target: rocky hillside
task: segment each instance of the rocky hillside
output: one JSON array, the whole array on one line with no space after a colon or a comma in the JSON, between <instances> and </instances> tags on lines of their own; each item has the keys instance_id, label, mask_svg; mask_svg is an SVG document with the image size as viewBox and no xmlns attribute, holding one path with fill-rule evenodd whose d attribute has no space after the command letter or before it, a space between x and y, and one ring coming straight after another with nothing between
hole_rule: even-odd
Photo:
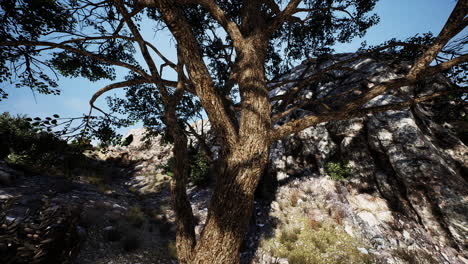
<instances>
[{"instance_id":1,"label":"rocky hillside","mask_svg":"<svg viewBox=\"0 0 468 264\"><path fill-rule=\"evenodd\" d=\"M280 184L289 182L293 178L296 186L280 187L276 199L282 201L292 194L302 200L303 216L321 222L324 215L335 220L348 234L361 238L369 247L366 251L384 263L466 263L468 258L468 191L467 187L468 149L455 132L433 121L434 108L430 103L418 105L401 111L390 111L344 121L331 122L310 128L277 142L272 146L269 172ZM371 58L363 58L345 65L356 72L332 71L328 80L313 84L299 95L303 97L325 98L345 92L342 87L359 92L361 86L400 77L405 73L405 64L395 64L389 59L383 61ZM450 85L443 76L435 76L416 87L403 87L399 90L374 98L366 107L371 107L400 102L411 96L420 96L449 89ZM298 67L287 79L295 75L306 75L311 71L318 71L330 64L330 60L325 62L309 61ZM305 106L295 111L280 122L309 114L319 110ZM272 96L283 94L294 84L272 90ZM342 54L332 59L339 61L351 58L353 54ZM341 102L328 100L330 107Z\"/></svg>"},{"instance_id":2,"label":"rocky hillside","mask_svg":"<svg viewBox=\"0 0 468 264\"><path fill-rule=\"evenodd\" d=\"M308 129L272 144L268 169L259 188L250 230L241 251L243 263L271 264L276 263L437 263L468 264L468 185L467 181L468 147L459 139L460 131L451 130L452 125L435 122L435 106L427 103L402 110L385 112L345 121L330 122ZM125 145L85 154L103 169L98 172L76 175L72 180L44 175L32 175L0 162L0 254L2 263L176 263L174 248L174 215L169 203L169 189L170 175L167 170L171 155L171 145L165 144L159 136L146 139L144 129L129 131ZM325 81L313 83L295 98L326 98L344 92L340 86L358 92L365 85L399 76L407 70L405 64L394 63L388 58L362 58L344 66L355 72L333 70ZM400 101L415 94L421 95L449 89L449 82L441 76L436 76L417 87L406 87L373 99L368 106ZM212 188L189 185L188 192L198 223L196 230L198 236L206 218ZM349 59L352 54L342 54L328 60L312 60L305 62L283 80L299 76L305 77L337 60ZM318 107L303 105L278 122L282 122L319 111ZM284 95L294 87L294 82L271 91L271 97ZM211 133L209 143L212 151L216 156L216 140ZM275 109L289 107L279 99L273 105ZM327 104L332 107L341 103L331 99Z\"/></svg>"}]
</instances>

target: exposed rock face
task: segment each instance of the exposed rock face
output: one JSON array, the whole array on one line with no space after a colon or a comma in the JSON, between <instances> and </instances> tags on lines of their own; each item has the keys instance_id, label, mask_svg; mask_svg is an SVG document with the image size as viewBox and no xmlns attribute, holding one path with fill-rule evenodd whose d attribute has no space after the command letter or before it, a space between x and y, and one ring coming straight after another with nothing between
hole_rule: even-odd
<instances>
[{"instance_id":1,"label":"exposed rock face","mask_svg":"<svg viewBox=\"0 0 468 264\"><path fill-rule=\"evenodd\" d=\"M316 174L326 175L328 162L337 162L350 167L352 175L345 185L347 194L342 197L353 219L364 224L353 223L353 228L358 227L361 233L370 240L375 236L382 238L388 248L398 249L400 244L428 250L433 257L441 263L463 263L462 258L468 259L468 184L466 176L468 164L468 147L450 131L431 121L431 106L426 104L399 111L390 111L345 121L331 122L310 128L275 143L271 149L270 172L276 175L279 181L286 180L292 176L311 177ZM344 92L343 88L359 90L367 85L366 78L375 81L380 81L401 77L405 70L404 63L393 67L391 61L384 62L366 58L347 65L360 73L348 73L341 71L330 72L330 80L311 86L299 95L303 97L323 98L327 96ZM403 101L417 93L420 96L447 88L447 80L440 76L436 76L417 87L403 87L399 90L379 96L365 106L376 106ZM317 71L329 65L331 61L319 63L315 61L300 65L291 76L301 75L304 71ZM312 113L321 109L304 107L288 116L280 122ZM272 90L272 96L283 94L294 84ZM341 61L353 55L345 54L334 58ZM325 99L328 105L332 107L341 103ZM313 182L314 192L318 192L322 185ZM395 235L399 232L407 236Z\"/></svg>"},{"instance_id":2,"label":"exposed rock face","mask_svg":"<svg viewBox=\"0 0 468 264\"><path fill-rule=\"evenodd\" d=\"M161 165L167 164L168 160L172 157L172 145L164 143L160 135L151 137L147 136L147 130L142 128L143 129L131 129L124 138L132 137L131 143L126 146L112 146L104 150L104 152L98 151L93 152L92 155L101 160L111 161L113 160L117 162L121 165L132 165L136 172L135 175L154 175L161 172Z\"/></svg>"}]
</instances>

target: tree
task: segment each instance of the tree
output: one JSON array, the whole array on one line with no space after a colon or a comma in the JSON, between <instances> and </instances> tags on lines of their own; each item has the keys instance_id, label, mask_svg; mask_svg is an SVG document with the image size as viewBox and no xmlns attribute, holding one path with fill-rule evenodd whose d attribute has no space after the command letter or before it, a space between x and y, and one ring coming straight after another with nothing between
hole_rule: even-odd
<instances>
[{"instance_id":1,"label":"tree","mask_svg":"<svg viewBox=\"0 0 468 264\"><path fill-rule=\"evenodd\" d=\"M282 1L146 0L130 1L118 0L110 1L75 0L59 2L46 0L36 1L1 1L1 15L0 44L3 48L0 58L0 72L5 81L14 71L20 79L19 84L44 92L52 92L55 86L51 78L39 71L38 67L45 66L65 76L82 76L91 79L115 79L114 65L131 71L126 80L110 84L97 92L90 102L92 108L99 110L93 103L99 96L112 89L140 85L142 90L157 97L160 120L174 140L175 170L171 190L172 200L177 220L177 254L181 263L238 263L240 246L246 230L252 209L254 193L268 158L270 144L276 140L322 122L351 118L376 112L403 108L441 94L413 98L399 104L370 108L365 107L366 102L390 90L415 84L426 76L449 70L468 61L468 55L447 48L449 41L467 26L468 0L459 0L441 32L427 44L392 41L357 55L349 60L355 60L367 54L397 49L413 52L411 67L404 77L370 85L366 92L343 104L328 106L326 102L312 101L299 103L295 98L301 89L325 76L329 70L352 70L345 67L346 61L339 62L301 80L282 97L269 97L269 91L292 80L279 81L274 78L288 71L298 60L329 54L334 43L350 41L353 37L364 35L367 29L378 22L378 17L369 15L377 0L298 0ZM199 240L195 240L194 219L186 194L187 166L187 142L180 109L187 109L183 102L184 95L199 101L222 144L216 168L217 177L206 224ZM170 31L177 45L178 62L170 62L157 48L158 44L145 39L140 30L142 22L154 20ZM272 126L303 103L315 104L318 110L314 114ZM177 80L172 81L162 78L162 68L167 66L177 72ZM282 101L282 112L272 112L271 101ZM47 60L37 58L39 54L56 49ZM144 59L140 65L133 55L137 49ZM159 70L156 55L161 62ZM7 67L7 62L14 66Z\"/></svg>"}]
</instances>

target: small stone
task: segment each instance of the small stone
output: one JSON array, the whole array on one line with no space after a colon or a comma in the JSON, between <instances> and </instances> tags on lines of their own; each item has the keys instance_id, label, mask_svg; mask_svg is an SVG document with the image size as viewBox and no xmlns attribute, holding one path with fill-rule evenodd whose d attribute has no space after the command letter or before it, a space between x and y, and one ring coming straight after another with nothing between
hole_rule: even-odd
<instances>
[{"instance_id":1,"label":"small stone","mask_svg":"<svg viewBox=\"0 0 468 264\"><path fill-rule=\"evenodd\" d=\"M142 164L140 164L136 166L135 165L134 170L139 171L137 170L142 170L145 166Z\"/></svg>"},{"instance_id":2,"label":"small stone","mask_svg":"<svg viewBox=\"0 0 468 264\"><path fill-rule=\"evenodd\" d=\"M274 211L280 211L280 206L278 202L274 201L271 203L271 209Z\"/></svg>"},{"instance_id":3,"label":"small stone","mask_svg":"<svg viewBox=\"0 0 468 264\"><path fill-rule=\"evenodd\" d=\"M12 195L5 194L1 194L3 195L0 195L0 200L7 200L13 197Z\"/></svg>"},{"instance_id":4,"label":"small stone","mask_svg":"<svg viewBox=\"0 0 468 264\"><path fill-rule=\"evenodd\" d=\"M370 253L366 250L368 249L362 248L357 248L357 250L363 254L369 255L368 254Z\"/></svg>"},{"instance_id":5,"label":"small stone","mask_svg":"<svg viewBox=\"0 0 468 264\"><path fill-rule=\"evenodd\" d=\"M358 216L370 226L375 226L379 224L379 222L372 213L364 211L365 212L362 212L358 213Z\"/></svg>"},{"instance_id":6,"label":"small stone","mask_svg":"<svg viewBox=\"0 0 468 264\"><path fill-rule=\"evenodd\" d=\"M351 226L349 225L345 225L344 229L346 233L350 235L350 236L354 236L354 234Z\"/></svg>"},{"instance_id":7,"label":"small stone","mask_svg":"<svg viewBox=\"0 0 468 264\"><path fill-rule=\"evenodd\" d=\"M405 240L410 240L411 238L410 234L405 229L403 232L403 236Z\"/></svg>"},{"instance_id":8,"label":"small stone","mask_svg":"<svg viewBox=\"0 0 468 264\"><path fill-rule=\"evenodd\" d=\"M105 231L113 230L115 228L112 226L107 226L105 227L104 228Z\"/></svg>"}]
</instances>

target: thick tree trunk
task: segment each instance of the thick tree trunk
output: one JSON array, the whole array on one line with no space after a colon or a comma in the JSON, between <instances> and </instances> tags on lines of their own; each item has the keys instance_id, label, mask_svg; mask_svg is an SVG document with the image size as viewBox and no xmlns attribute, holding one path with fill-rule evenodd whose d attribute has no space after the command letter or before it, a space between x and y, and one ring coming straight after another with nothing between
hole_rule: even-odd
<instances>
[{"instance_id":1,"label":"thick tree trunk","mask_svg":"<svg viewBox=\"0 0 468 264\"><path fill-rule=\"evenodd\" d=\"M214 263L231 264L239 263L239 249L245 235L252 209L254 194L261 174L267 162L270 140L271 121L270 117L271 109L264 73L264 63L267 41L258 36L247 34L241 37L238 33L235 37L237 58L238 80L241 99L241 113L239 122L226 111L227 105L216 90L207 68L199 51L199 47L187 21L179 8L172 1L162 0L155 3L168 27L176 38L185 62L188 73L203 106L215 131L224 144L217 179L216 187L210 203L208 217L200 239L197 243L191 263ZM177 233L178 241L183 242L185 238L178 238L189 233L182 231ZM178 223L178 229L183 228L185 223ZM187 212L189 208L180 208L182 212ZM183 191L177 189L177 194Z\"/></svg>"},{"instance_id":2,"label":"thick tree trunk","mask_svg":"<svg viewBox=\"0 0 468 264\"><path fill-rule=\"evenodd\" d=\"M200 240L197 245L195 258L193 263L221 263L225 264L234 263L239 263L239 253L240 247L246 233L252 210L254 194L257 185L261 174L267 162L268 154L268 146L264 143L265 139L258 137L258 146L248 146L242 145L231 154L221 166L217 184L213 194L209 209L209 213L205 227Z\"/></svg>"},{"instance_id":3,"label":"thick tree trunk","mask_svg":"<svg viewBox=\"0 0 468 264\"><path fill-rule=\"evenodd\" d=\"M216 186L210 204L208 217L201 238L196 247L195 257L193 262L198 264L207 263L234 264L240 262L239 255L240 247L246 233L252 210L255 191L262 173L267 163L270 143L269 134L271 126L270 114L271 108L265 82L262 51L264 47L260 39L249 39L238 53L239 57L238 63L239 71L239 77L238 81L242 99L238 138L237 144L224 146L222 153L223 160L220 166Z\"/></svg>"}]
</instances>

